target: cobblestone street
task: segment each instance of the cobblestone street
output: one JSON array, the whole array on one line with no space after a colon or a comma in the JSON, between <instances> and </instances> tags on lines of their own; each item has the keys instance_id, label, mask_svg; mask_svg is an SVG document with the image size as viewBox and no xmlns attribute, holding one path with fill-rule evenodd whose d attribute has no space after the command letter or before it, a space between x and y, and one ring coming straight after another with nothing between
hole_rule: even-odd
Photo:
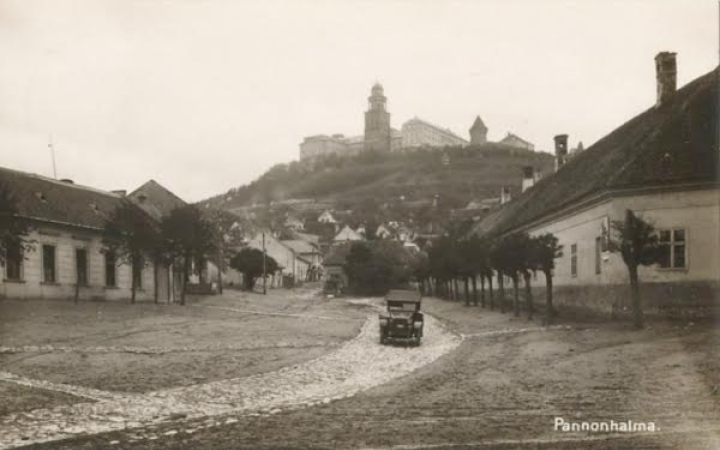
<instances>
[{"instance_id":1,"label":"cobblestone street","mask_svg":"<svg viewBox=\"0 0 720 450\"><path fill-rule=\"evenodd\" d=\"M11 382L37 388L59 391L97 401L92 403L82 403L9 415L0 419L0 426L3 430L0 448L11 448L29 443L63 439L76 435L96 434L114 430L140 428L180 418L189 419L235 414L277 414L285 408L329 403L405 375L433 361L457 346L462 338L445 329L434 319L428 318L424 343L421 348L390 347L377 345L377 318L371 313L358 335L335 351L311 361L272 372L245 377L133 395L126 395L67 385L59 385L12 375L8 373L0 373L0 381ZM72 348L45 346L4 349L6 353L41 351L69 352ZM163 353L190 349L122 348L121 351L144 353ZM119 349L91 347L83 351L111 352ZM213 426L229 419L210 420L201 427ZM151 433L148 438L157 437Z\"/></svg>"},{"instance_id":2,"label":"cobblestone street","mask_svg":"<svg viewBox=\"0 0 720 450\"><path fill-rule=\"evenodd\" d=\"M300 361L296 355L276 361L280 368L250 372L240 363L237 376L220 379L193 379L191 384L172 383L166 388L128 392L50 381L8 371L0 373L0 387L13 387L8 394L28 402L0 415L0 449L30 445L32 449L92 449L109 447L138 449L335 448L399 449L446 448L569 448L715 449L720 441L718 389L717 329L659 322L638 333L621 324L566 322L550 328L501 313L430 298L423 303L427 313L426 334L421 347L382 346L377 343L377 299L326 299L301 293L293 303L290 292L288 297L227 296L210 298L189 308L193 314L239 314L246 329L237 328L235 337L211 344L199 338L196 346L128 346L125 340L108 339L108 346L34 342L26 347L15 341L6 348L5 358L31 357L18 367L31 368L32 355L124 352L143 358L198 357L208 352L229 352L239 357L257 352L267 356L265 348L292 342L289 334L296 333L302 345L318 344L323 353ZM551 428L554 418L656 421L659 429L656 433L612 434L558 433ZM356 333L339 342L335 325L341 321ZM250 327L253 321L272 316L266 331ZM251 341L240 337L251 333L264 344L252 350ZM322 322L327 326L322 339L316 324Z\"/></svg>"}]
</instances>

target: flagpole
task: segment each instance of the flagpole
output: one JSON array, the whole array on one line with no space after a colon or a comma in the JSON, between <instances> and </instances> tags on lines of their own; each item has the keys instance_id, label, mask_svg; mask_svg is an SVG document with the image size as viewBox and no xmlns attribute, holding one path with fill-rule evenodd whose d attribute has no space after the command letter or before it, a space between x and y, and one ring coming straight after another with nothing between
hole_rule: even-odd
<instances>
[{"instance_id":1,"label":"flagpole","mask_svg":"<svg viewBox=\"0 0 720 450\"><path fill-rule=\"evenodd\" d=\"M50 135L49 142L48 146L50 150L51 154L53 169L53 175L55 179L57 179L56 164L54 148L53 137L51 133Z\"/></svg>"}]
</instances>

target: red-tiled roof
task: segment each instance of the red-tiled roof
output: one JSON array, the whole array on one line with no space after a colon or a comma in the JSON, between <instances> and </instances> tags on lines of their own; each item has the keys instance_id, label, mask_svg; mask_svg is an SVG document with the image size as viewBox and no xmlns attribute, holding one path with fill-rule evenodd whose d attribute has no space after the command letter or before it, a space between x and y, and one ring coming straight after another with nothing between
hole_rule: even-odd
<instances>
[{"instance_id":1,"label":"red-tiled roof","mask_svg":"<svg viewBox=\"0 0 720 450\"><path fill-rule=\"evenodd\" d=\"M107 219L116 207L126 200L119 195L85 186L59 181L42 176L13 170L5 168L0 168L0 183L4 183L11 191L18 203L19 214L23 217L53 223L97 229L103 229Z\"/></svg>"},{"instance_id":2,"label":"red-tiled roof","mask_svg":"<svg viewBox=\"0 0 720 450\"><path fill-rule=\"evenodd\" d=\"M675 93L672 98L660 107L654 106L621 126L584 151L573 157L553 175L545 177L512 201L496 210L473 228L476 234L501 233L525 226L550 214L583 201L594 195L618 189L718 183L718 76L720 72L716 69L690 83Z\"/></svg>"}]
</instances>

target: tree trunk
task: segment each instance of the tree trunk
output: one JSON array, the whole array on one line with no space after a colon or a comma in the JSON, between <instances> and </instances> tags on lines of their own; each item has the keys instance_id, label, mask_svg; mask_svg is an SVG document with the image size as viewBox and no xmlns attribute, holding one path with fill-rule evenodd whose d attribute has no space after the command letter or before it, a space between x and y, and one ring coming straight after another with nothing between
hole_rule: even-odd
<instances>
[{"instance_id":1,"label":"tree trunk","mask_svg":"<svg viewBox=\"0 0 720 450\"><path fill-rule=\"evenodd\" d=\"M478 305L477 286L477 275L474 275L472 278L473 303L475 307Z\"/></svg>"},{"instance_id":2,"label":"tree trunk","mask_svg":"<svg viewBox=\"0 0 720 450\"><path fill-rule=\"evenodd\" d=\"M158 264L156 259L153 264L153 268L154 288L154 304L158 304L159 300L159 296L158 269Z\"/></svg>"},{"instance_id":3,"label":"tree trunk","mask_svg":"<svg viewBox=\"0 0 720 450\"><path fill-rule=\"evenodd\" d=\"M469 284L469 279L468 277L464 277L464 285L465 305L470 306Z\"/></svg>"},{"instance_id":4,"label":"tree trunk","mask_svg":"<svg viewBox=\"0 0 720 450\"><path fill-rule=\"evenodd\" d=\"M532 321L534 310L534 305L531 286L531 275L529 271L525 271L523 274L525 286L526 294L526 306L528 313L528 319Z\"/></svg>"},{"instance_id":5,"label":"tree trunk","mask_svg":"<svg viewBox=\"0 0 720 450\"><path fill-rule=\"evenodd\" d=\"M488 289L489 293L490 309L494 311L494 303L493 282L493 274L491 271L488 275Z\"/></svg>"},{"instance_id":6,"label":"tree trunk","mask_svg":"<svg viewBox=\"0 0 720 450\"><path fill-rule=\"evenodd\" d=\"M520 306L519 299L518 274L514 273L511 278L512 280L514 293L513 302L514 316L519 318L520 314Z\"/></svg>"},{"instance_id":7,"label":"tree trunk","mask_svg":"<svg viewBox=\"0 0 720 450\"><path fill-rule=\"evenodd\" d=\"M485 291L485 276L481 272L480 277L481 297L481 307L485 308L486 304Z\"/></svg>"},{"instance_id":8,"label":"tree trunk","mask_svg":"<svg viewBox=\"0 0 720 450\"><path fill-rule=\"evenodd\" d=\"M183 272L181 288L181 299L180 304L184 306L186 303L186 288L189 269L190 269L189 264L189 258L185 256L183 263Z\"/></svg>"},{"instance_id":9,"label":"tree trunk","mask_svg":"<svg viewBox=\"0 0 720 450\"><path fill-rule=\"evenodd\" d=\"M460 295L458 285L457 278L453 278L453 284L455 297L454 299L458 301L460 301Z\"/></svg>"},{"instance_id":10,"label":"tree trunk","mask_svg":"<svg viewBox=\"0 0 720 450\"><path fill-rule=\"evenodd\" d=\"M224 260L221 247L219 245L218 254L218 292L221 296L223 293L223 283L222 274L224 267Z\"/></svg>"},{"instance_id":11,"label":"tree trunk","mask_svg":"<svg viewBox=\"0 0 720 450\"><path fill-rule=\"evenodd\" d=\"M639 281L638 277L637 266L629 267L632 300L634 323L634 327L641 330L644 326L644 321L639 288Z\"/></svg>"},{"instance_id":12,"label":"tree trunk","mask_svg":"<svg viewBox=\"0 0 720 450\"><path fill-rule=\"evenodd\" d=\"M555 313L553 302L553 287L552 276L550 270L544 271L546 282L546 316L545 320L547 325L551 325L554 319Z\"/></svg>"},{"instance_id":13,"label":"tree trunk","mask_svg":"<svg viewBox=\"0 0 720 450\"><path fill-rule=\"evenodd\" d=\"M134 304L136 300L136 296L137 276L137 268L136 270L137 263L132 261L131 266L131 304Z\"/></svg>"},{"instance_id":14,"label":"tree trunk","mask_svg":"<svg viewBox=\"0 0 720 450\"><path fill-rule=\"evenodd\" d=\"M174 263L169 263L166 268L167 270L167 303L169 304L171 301L172 297L174 293L173 290L174 288L172 284L172 281L174 277Z\"/></svg>"},{"instance_id":15,"label":"tree trunk","mask_svg":"<svg viewBox=\"0 0 720 450\"><path fill-rule=\"evenodd\" d=\"M501 313L505 313L505 299L504 280L504 276L502 272L498 270L498 274L497 276L498 280L499 296L499 301L500 305Z\"/></svg>"}]
</instances>

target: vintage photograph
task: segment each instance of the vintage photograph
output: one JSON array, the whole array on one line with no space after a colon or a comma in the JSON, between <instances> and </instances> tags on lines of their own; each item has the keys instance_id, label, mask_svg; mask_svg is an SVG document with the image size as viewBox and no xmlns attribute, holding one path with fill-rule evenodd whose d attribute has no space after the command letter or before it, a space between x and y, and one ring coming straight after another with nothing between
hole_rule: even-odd
<instances>
[{"instance_id":1,"label":"vintage photograph","mask_svg":"<svg viewBox=\"0 0 720 450\"><path fill-rule=\"evenodd\" d=\"M720 450L720 0L0 0L0 450L232 450L236 449L407 450Z\"/></svg>"}]
</instances>

